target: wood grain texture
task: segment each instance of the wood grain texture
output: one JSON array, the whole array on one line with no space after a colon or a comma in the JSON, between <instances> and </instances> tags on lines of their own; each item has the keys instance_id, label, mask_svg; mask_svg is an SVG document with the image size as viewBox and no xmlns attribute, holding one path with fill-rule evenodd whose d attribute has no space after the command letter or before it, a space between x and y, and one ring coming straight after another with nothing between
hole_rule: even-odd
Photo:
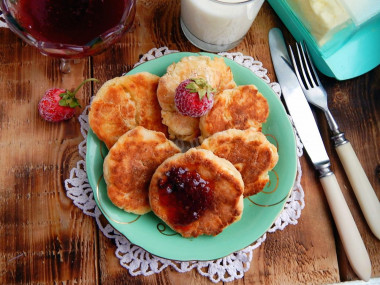
<instances>
[{"instance_id":1,"label":"wood grain texture","mask_svg":"<svg viewBox=\"0 0 380 285\"><path fill-rule=\"evenodd\" d=\"M8 30L2 29L0 47L1 73L0 88L1 105L0 140L1 154L0 185L0 241L1 284L18 284L31 282L45 284L78 280L87 282L96 278L94 267L87 266L87 260L94 260L96 246L95 242L96 229L92 220L84 215L66 196L63 183L74 163L78 159L77 146L80 141L78 122L74 119L61 124L48 124L38 116L37 105L45 90L53 86L71 88L80 83L83 78L87 76L88 65L84 62L74 70L71 76L62 76L57 69L58 62L40 55L34 48L25 45ZM81 99L86 95L82 92Z\"/></svg>"},{"instance_id":2,"label":"wood grain texture","mask_svg":"<svg viewBox=\"0 0 380 285\"><path fill-rule=\"evenodd\" d=\"M100 87L103 82L129 71L142 55L155 47L166 46L170 49L195 52L200 51L187 41L179 26L180 0L160 0L156 1L138 0L136 18L133 25L120 42L101 54L72 65L72 73L64 75L58 71L58 60L41 56L37 50L25 44L7 29L0 29L0 161L2 166L0 172L0 284L212 284L207 278L203 277L195 270L185 273L178 273L174 268L166 268L161 273L148 276L131 276L115 256L116 247L113 241L104 236L92 218L87 216L67 198L63 183L80 158L77 147L82 140L79 122L75 119L57 124L45 123L39 116L37 110L38 101L46 90L53 87L75 88L84 78L93 77L99 79L100 83L87 84L78 94L82 106L89 104L90 98ZM283 230L268 234L265 242L253 252L250 268L244 277L228 284L326 284L358 279L349 265L341 245L322 188L306 155L301 158L303 175L302 184L305 194L305 206L297 225L289 225ZM328 91L331 111L354 148L379 198L380 194L380 99L380 66L372 71L355 79L339 82L321 75L322 82ZM240 52L261 61L272 82L276 79L270 56L267 37L271 27L281 27L288 42L295 41L268 4L265 3L247 35L240 45L229 52ZM369 230L335 151L329 139L328 127L321 113L316 111L317 120L337 177L369 253L372 264L372 277L380 277L380 243ZM77 116L83 111L78 109Z\"/></svg>"},{"instance_id":3,"label":"wood grain texture","mask_svg":"<svg viewBox=\"0 0 380 285\"><path fill-rule=\"evenodd\" d=\"M330 95L329 100L331 111L335 116L339 124L341 131L345 132L346 137L351 143L376 193L378 198L380 197L380 181L376 175L376 170L379 164L380 158L380 152L379 143L380 139L379 116L379 111L380 101L378 96L380 87L378 80L380 73L379 68L376 69L364 75L337 85L335 81L326 77L322 77L322 82L326 87L327 91ZM332 144L328 139L328 127L321 117L321 122L324 126L325 142L329 146L330 156L332 159L332 166L337 174L337 179L342 186L342 190L360 232L369 254L372 265L372 276L377 276L380 274L379 270L380 256L380 242L372 233L369 228L361 211L350 184ZM357 278L355 274L352 270L344 253L342 246L338 240L338 256L340 263L341 270L340 272L342 280L356 280Z\"/></svg>"}]
</instances>

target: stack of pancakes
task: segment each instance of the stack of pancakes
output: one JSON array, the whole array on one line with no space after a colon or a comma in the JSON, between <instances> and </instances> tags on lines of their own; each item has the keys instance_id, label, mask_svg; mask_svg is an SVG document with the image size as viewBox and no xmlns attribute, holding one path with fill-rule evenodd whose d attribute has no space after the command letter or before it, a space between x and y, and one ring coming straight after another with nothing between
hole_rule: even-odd
<instances>
[{"instance_id":1,"label":"stack of pancakes","mask_svg":"<svg viewBox=\"0 0 380 285\"><path fill-rule=\"evenodd\" d=\"M195 237L199 235L217 235L227 226L240 219L243 211L243 197L251 196L261 191L269 180L268 171L274 168L278 160L277 150L260 131L269 114L269 107L265 98L254 85L236 86L231 71L222 58L202 56L188 56L169 66L166 73L161 77L145 72L115 78L108 81L101 87L92 101L89 116L90 126L99 139L105 143L110 151L104 161L103 170L109 198L116 206L129 212L141 215L153 210L156 215L184 237ZM177 111L174 102L175 90L182 81L196 77L204 77L216 91L214 105L208 113L200 118L187 117ZM185 141L193 141L199 138L200 145L183 153L173 142L174 139ZM172 219L178 210L178 205L182 205L180 217L188 215L191 219L182 220ZM162 185L170 178L175 185L170 187ZM198 190L200 182L208 186L202 190ZM174 196L174 192L188 189L180 195ZM182 182L183 177L196 177L197 181L188 178ZM192 199L191 203L179 200ZM176 172L179 176L168 177Z\"/></svg>"}]
</instances>

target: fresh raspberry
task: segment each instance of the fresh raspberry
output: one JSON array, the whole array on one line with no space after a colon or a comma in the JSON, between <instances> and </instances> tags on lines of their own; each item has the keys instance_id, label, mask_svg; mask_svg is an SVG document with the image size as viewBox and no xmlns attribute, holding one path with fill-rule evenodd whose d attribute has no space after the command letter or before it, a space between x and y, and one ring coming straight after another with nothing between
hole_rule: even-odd
<instances>
[{"instance_id":1,"label":"fresh raspberry","mask_svg":"<svg viewBox=\"0 0 380 285\"><path fill-rule=\"evenodd\" d=\"M71 91L59 88L54 88L47 90L38 105L38 110L41 117L47 121L52 122L57 122L70 119L74 116L75 112L75 107L81 107L75 95L80 88L87 82L92 81L98 81L95 79L91 78L82 82L73 92Z\"/></svg>"},{"instance_id":2,"label":"fresh raspberry","mask_svg":"<svg viewBox=\"0 0 380 285\"><path fill-rule=\"evenodd\" d=\"M178 111L183 115L193 117L200 117L204 115L212 108L214 102L214 98L213 100L215 90L209 85L205 79L201 78L196 78L192 79L188 79L184 81L179 84L176 90L175 99L175 105Z\"/></svg>"}]
</instances>

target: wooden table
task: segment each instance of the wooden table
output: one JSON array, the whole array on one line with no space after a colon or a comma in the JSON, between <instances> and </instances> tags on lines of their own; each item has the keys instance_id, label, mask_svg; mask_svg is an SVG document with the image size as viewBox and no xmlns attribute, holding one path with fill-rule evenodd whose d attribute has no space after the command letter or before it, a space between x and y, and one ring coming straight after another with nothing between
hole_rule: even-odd
<instances>
[{"instance_id":1,"label":"wooden table","mask_svg":"<svg viewBox=\"0 0 380 285\"><path fill-rule=\"evenodd\" d=\"M78 144L83 140L77 118L58 124L44 122L38 114L37 104L46 89L53 87L75 88L84 78L94 77L103 82L130 70L139 57L154 47L164 46L181 51L199 51L183 36L179 23L180 1L153 1L139 0L134 25L121 42L102 54L73 65L71 74L62 74L57 70L58 60L42 56L36 49L25 44L8 29L0 29L0 182L0 284L206 284L211 282L196 272L180 273L169 267L157 275L132 277L120 264L114 253L116 245L100 232L92 217L87 216L67 197L63 183L79 159ZM283 230L267 235L266 241L254 251L250 269L243 278L230 284L325 284L357 279L349 265L338 236L320 184L308 159L304 156L301 160L306 205L297 225L289 225ZM329 102L332 112L350 140L379 198L380 196L380 66L368 73L355 79L340 82L330 78L321 77L329 95ZM372 264L372 278L380 277L380 242L370 231L359 208L351 187L330 141L326 122L318 112L321 132L332 160L332 165L368 251ZM234 50L253 57L263 63L271 80L276 81L268 45L268 32L273 27L281 27L288 41L294 40L269 5L265 3L244 41ZM90 97L100 88L100 84L85 85L78 95L83 106L89 103ZM77 116L83 111L78 109Z\"/></svg>"}]
</instances>

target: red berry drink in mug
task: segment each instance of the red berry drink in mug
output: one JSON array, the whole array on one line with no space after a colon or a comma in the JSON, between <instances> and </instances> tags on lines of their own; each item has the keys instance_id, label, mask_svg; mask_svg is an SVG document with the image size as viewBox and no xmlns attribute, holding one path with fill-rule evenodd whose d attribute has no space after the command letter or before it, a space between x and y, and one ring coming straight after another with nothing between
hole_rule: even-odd
<instances>
[{"instance_id":1,"label":"red berry drink in mug","mask_svg":"<svg viewBox=\"0 0 380 285\"><path fill-rule=\"evenodd\" d=\"M28 42L36 46L45 54L50 55L67 58L83 57L97 53L101 51L120 38L123 33L130 27L133 21L135 12L135 0L1 0L2 8L5 8L5 16L8 21L10 28Z\"/></svg>"}]
</instances>

